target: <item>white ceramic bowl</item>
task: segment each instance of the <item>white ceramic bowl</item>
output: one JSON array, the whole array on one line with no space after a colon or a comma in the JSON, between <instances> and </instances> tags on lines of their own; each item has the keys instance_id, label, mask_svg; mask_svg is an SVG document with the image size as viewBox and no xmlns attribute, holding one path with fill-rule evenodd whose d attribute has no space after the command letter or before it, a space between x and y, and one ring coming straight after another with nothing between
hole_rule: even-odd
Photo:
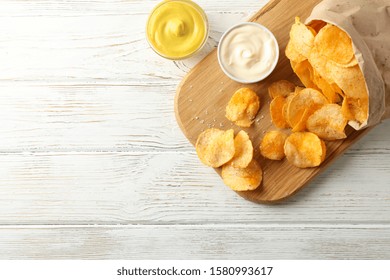
<instances>
[{"instance_id":1,"label":"white ceramic bowl","mask_svg":"<svg viewBox=\"0 0 390 280\"><path fill-rule=\"evenodd\" d=\"M254 22L243 22L245 23L240 23L233 26L226 31L223 35L218 45L217 55L219 64L224 73L231 79L237 82L247 84L251 83L255 83L263 80L271 74L275 68L279 59L279 48L278 43L273 33L269 29L262 25ZM271 66L267 71L255 78L250 80L246 80L235 76L224 67L223 59L221 54L221 50L224 43L224 40L229 33L233 30L237 28L246 25L251 25L259 28L268 33L274 42L275 50L275 58Z\"/></svg>"}]
</instances>

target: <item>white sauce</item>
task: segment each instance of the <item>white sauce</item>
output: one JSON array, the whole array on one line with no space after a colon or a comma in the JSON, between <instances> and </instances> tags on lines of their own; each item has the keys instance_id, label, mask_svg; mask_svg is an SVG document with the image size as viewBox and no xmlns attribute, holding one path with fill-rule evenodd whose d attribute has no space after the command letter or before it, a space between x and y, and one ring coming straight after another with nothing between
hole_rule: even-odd
<instances>
[{"instance_id":1,"label":"white sauce","mask_svg":"<svg viewBox=\"0 0 390 280\"><path fill-rule=\"evenodd\" d=\"M267 75L273 68L278 58L278 47L274 39L270 33L258 26L252 25L240 25L233 29L225 35L220 44L220 58L224 68L230 75L245 81L253 81Z\"/></svg>"}]
</instances>

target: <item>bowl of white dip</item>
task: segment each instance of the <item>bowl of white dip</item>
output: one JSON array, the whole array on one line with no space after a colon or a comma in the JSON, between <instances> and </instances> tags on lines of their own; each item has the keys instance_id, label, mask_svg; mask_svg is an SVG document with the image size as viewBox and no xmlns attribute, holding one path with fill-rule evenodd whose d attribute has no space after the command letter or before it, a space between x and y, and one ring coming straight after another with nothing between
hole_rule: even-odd
<instances>
[{"instance_id":1,"label":"bowl of white dip","mask_svg":"<svg viewBox=\"0 0 390 280\"><path fill-rule=\"evenodd\" d=\"M221 38L218 47L218 60L222 70L228 77L235 81L246 84L259 82L269 76L276 67L279 57L279 48L277 40L271 31L262 25L254 22L244 22L233 26L226 31Z\"/></svg>"}]
</instances>

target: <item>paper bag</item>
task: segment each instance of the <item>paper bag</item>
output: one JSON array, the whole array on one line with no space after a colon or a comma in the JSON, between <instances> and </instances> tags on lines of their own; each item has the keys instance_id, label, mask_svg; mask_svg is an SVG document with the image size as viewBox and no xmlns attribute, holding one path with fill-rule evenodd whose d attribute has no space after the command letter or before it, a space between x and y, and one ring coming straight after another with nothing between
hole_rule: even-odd
<instances>
[{"instance_id":1,"label":"paper bag","mask_svg":"<svg viewBox=\"0 0 390 280\"><path fill-rule=\"evenodd\" d=\"M305 23L308 24L314 20L322 20L337 26L346 32L351 37L353 44L353 48L360 67L364 75L369 96L369 103L368 120L364 123L360 124L356 122L349 123L356 129L360 129L378 124L382 120L390 117L390 0L324 0L315 7Z\"/></svg>"}]
</instances>

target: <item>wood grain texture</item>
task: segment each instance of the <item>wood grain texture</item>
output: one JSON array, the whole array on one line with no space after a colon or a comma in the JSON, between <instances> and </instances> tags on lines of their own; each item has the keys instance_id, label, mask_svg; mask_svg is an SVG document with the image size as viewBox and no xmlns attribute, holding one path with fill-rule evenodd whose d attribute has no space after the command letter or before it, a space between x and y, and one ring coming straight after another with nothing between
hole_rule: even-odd
<instances>
[{"instance_id":1,"label":"wood grain texture","mask_svg":"<svg viewBox=\"0 0 390 280\"><path fill-rule=\"evenodd\" d=\"M278 224L313 223L331 224L344 223L389 223L390 211L390 147L387 140L382 137L390 131L390 121L378 127L364 139L351 149L324 173L319 176L304 190L287 202L271 206L254 204L242 199L224 185L212 169L202 165L194 152L153 152L149 151L85 152L42 152L36 151L12 153L0 153L0 224L5 225L64 224L68 225L77 224L199 224L253 224L274 223Z\"/></svg>"},{"instance_id":2,"label":"wood grain texture","mask_svg":"<svg viewBox=\"0 0 390 280\"><path fill-rule=\"evenodd\" d=\"M148 1L134 0L122 1L90 0L2 0L0 11L0 259L84 258L89 259L168 258L272 258L388 258L390 249L387 237L390 212L390 143L390 121L378 126L303 190L286 202L271 206L254 204L244 200L225 186L216 173L199 162L191 145L177 126L173 109L175 89L185 74L214 48L222 34L232 24L247 19L266 4L266 0L225 1L211 0L197 0L209 16L211 31L205 50L194 58L177 62L167 61L154 54L145 41L144 26L147 14L159 0Z\"/></svg>"},{"instance_id":3,"label":"wood grain texture","mask_svg":"<svg viewBox=\"0 0 390 280\"><path fill-rule=\"evenodd\" d=\"M176 117L179 125L190 142L194 145L199 134L207 128L214 127L223 129L234 128L236 134L241 128L232 124L225 116L225 108L230 98L236 90L244 85L231 80L224 74L220 68L215 50L203 60L184 78L177 91L175 101L175 107ZM270 98L267 91L268 86L274 81L282 79L287 79L297 84L301 84L291 69L289 61L283 53L289 37L289 32L295 16L300 16L302 20L309 16L311 9L320 1L316 0L306 1L300 5L291 5L291 1L283 0L269 2L262 10L255 14L252 20L261 23L273 32L279 44L281 56L274 72L266 79L258 83L244 86L251 88L258 93L262 105L252 127L244 130L249 134L254 146L258 146L266 131L277 129L272 123L269 111ZM320 167L303 169L294 167L285 159L281 161L271 161L261 157L259 153L255 153L255 157L261 164L263 171L263 181L259 188L253 191L237 192L243 197L254 202L269 203L277 202L290 197L304 187L355 142L368 132L371 128L360 131L356 131L349 127L346 131L347 139L343 140L327 142L327 157ZM215 170L220 174L220 168Z\"/></svg>"},{"instance_id":4,"label":"wood grain texture","mask_svg":"<svg viewBox=\"0 0 390 280\"><path fill-rule=\"evenodd\" d=\"M58 227L0 228L0 235L6 237L0 239L1 259L9 255L13 259L69 259L73 258L92 259L219 259L287 259L389 259L390 230L389 226L372 226L366 227L350 225L346 225L323 227L314 226L308 227L301 225L288 227L278 226L214 226L204 225L174 226L149 226L140 225L120 227ZM275 246L281 247L286 249L275 254Z\"/></svg>"}]
</instances>

